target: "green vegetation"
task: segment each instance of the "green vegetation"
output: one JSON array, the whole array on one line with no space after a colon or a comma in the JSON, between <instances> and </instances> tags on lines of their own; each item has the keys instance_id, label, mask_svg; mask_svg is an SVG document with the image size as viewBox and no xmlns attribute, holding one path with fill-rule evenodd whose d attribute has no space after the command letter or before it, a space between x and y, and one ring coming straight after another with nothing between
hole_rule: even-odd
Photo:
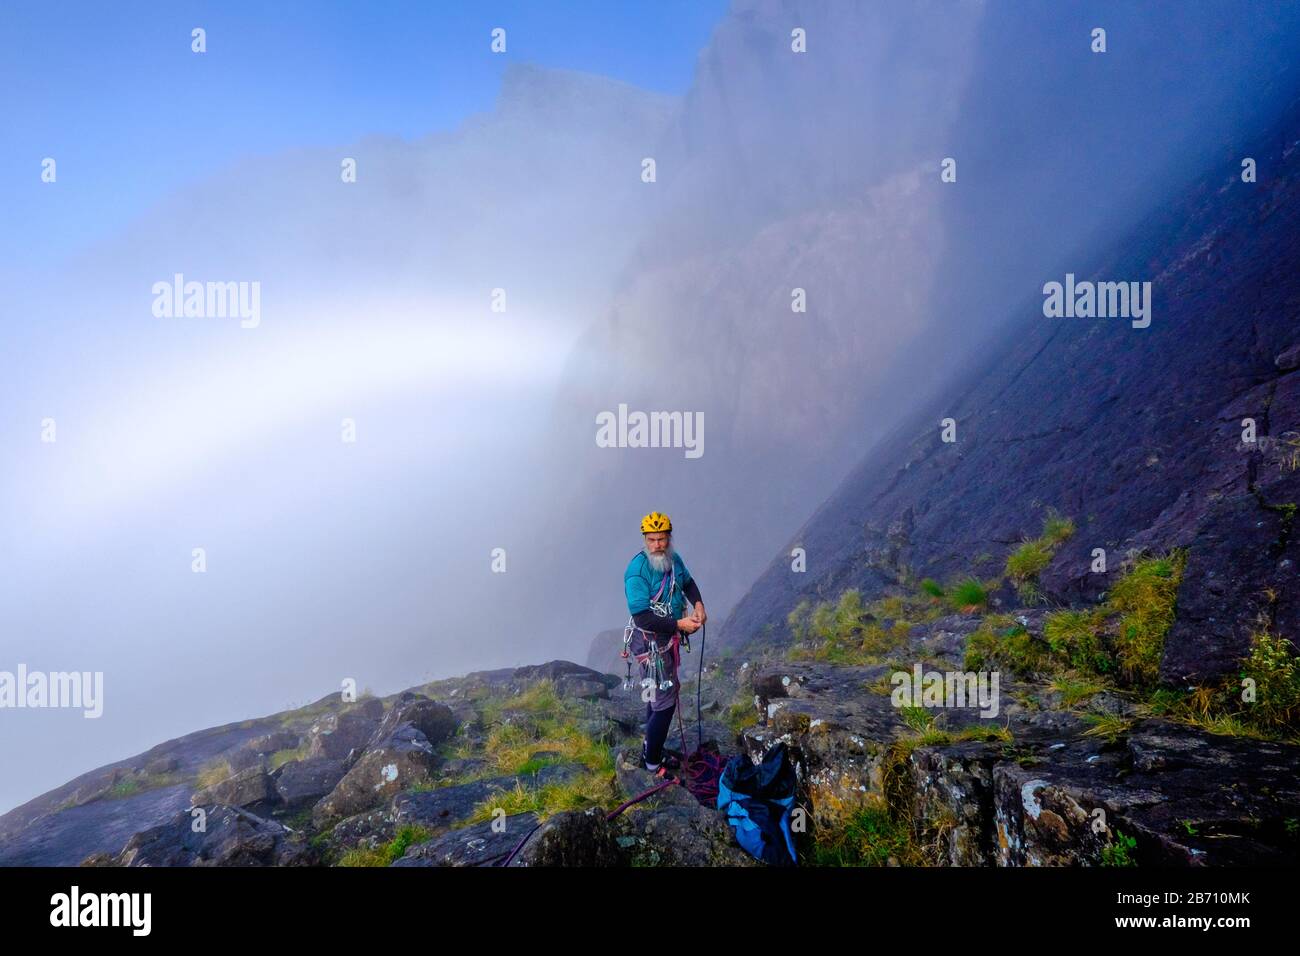
<instances>
[{"instance_id":1,"label":"green vegetation","mask_svg":"<svg viewBox=\"0 0 1300 956\"><path fill-rule=\"evenodd\" d=\"M113 799L128 797L140 792L144 789L138 779L134 777L125 777L111 786L105 794L106 798Z\"/></svg>"},{"instance_id":2,"label":"green vegetation","mask_svg":"<svg viewBox=\"0 0 1300 956\"><path fill-rule=\"evenodd\" d=\"M159 773L147 773L141 768L122 776L98 794L98 798L107 799L123 799L151 790L175 785L184 781L186 777L182 774L173 772ZM59 809L65 809L76 804L76 800L71 799L63 804Z\"/></svg>"},{"instance_id":3,"label":"green vegetation","mask_svg":"<svg viewBox=\"0 0 1300 956\"><path fill-rule=\"evenodd\" d=\"M1293 642L1260 626L1242 663L1239 678L1213 686L1179 690L1156 687L1165 641L1175 619L1176 600L1187 560L1185 550L1132 558L1101 604L1093 608L1057 610L1044 615L1041 638L1012 615L989 612L989 595L1001 581L909 579L908 590L865 603L859 590L844 591L835 601L801 601L787 621L797 642L788 657L844 663L882 664L904 648L915 625L954 611L982 611L978 627L967 639L964 667L969 670L1003 669L1022 677L1047 677L1060 706L1076 709L1101 692L1115 691L1139 704L1125 714L1083 713L1088 735L1113 743L1123 738L1140 718L1155 715L1195 725L1211 733L1300 743L1300 663ZM936 728L932 713L921 707L905 707L898 716L910 733L888 744L880 763L882 796L866 794L861 805L821 807L809 861L817 865L933 865L944 860L945 820L928 819L918 825L913 815L917 807L911 756L915 748L976 740L1001 743L1004 757L1024 765L1040 759L1015 743L1008 728L967 727L956 731ZM1037 578L1076 529L1071 519L1049 512L1040 537L1026 541L1007 558L1006 574L1023 600L1041 600ZM1102 866L1135 867L1137 840L1119 831L1101 853ZM888 696L893 686L887 674L863 684L864 692ZM1199 835L1199 822L1184 820L1181 827L1190 837ZM1287 833L1300 840L1300 820L1288 820ZM747 701L732 708L737 718L754 710ZM1029 698L1024 706L1041 707L1041 701Z\"/></svg>"},{"instance_id":4,"label":"green vegetation","mask_svg":"<svg viewBox=\"0 0 1300 956\"><path fill-rule=\"evenodd\" d=\"M551 680L539 681L518 697L484 705L482 720L490 727L484 747L484 754L497 773L508 775L527 773L533 760L532 754L539 751L556 751L564 761L580 763L592 770L613 770L609 748L579 729L577 722L584 714L578 702L559 697ZM509 722L504 721L506 707L511 718Z\"/></svg>"},{"instance_id":5,"label":"green vegetation","mask_svg":"<svg viewBox=\"0 0 1300 956\"><path fill-rule=\"evenodd\" d=\"M1049 665L1047 646L1034 639L1023 625L1010 615L990 615L984 619L979 629L968 637L963 667L972 671L1005 669L1019 676L1027 676L1046 670Z\"/></svg>"},{"instance_id":6,"label":"green vegetation","mask_svg":"<svg viewBox=\"0 0 1300 956\"><path fill-rule=\"evenodd\" d=\"M988 589L978 580L972 577L959 582L951 589L950 602L955 609L969 612L978 610L987 607L989 598Z\"/></svg>"},{"instance_id":7,"label":"green vegetation","mask_svg":"<svg viewBox=\"0 0 1300 956\"><path fill-rule=\"evenodd\" d=\"M899 716L906 725L913 730L923 732L933 725L934 717L926 708L919 706L905 706L899 709Z\"/></svg>"},{"instance_id":8,"label":"green vegetation","mask_svg":"<svg viewBox=\"0 0 1300 956\"><path fill-rule=\"evenodd\" d=\"M583 703L559 696L552 681L543 679L515 698L485 698L479 716L487 732L482 754L488 761L487 775L512 775L527 778L551 763L579 763L585 770L565 782L549 783L539 787L525 786L524 780L517 781L515 789L492 797L478 805L466 825L490 819L498 808L508 814L532 811L543 819L561 811L609 804L616 795L614 784L614 758L612 749L583 730L579 723L587 716ZM540 751L553 752L559 756L539 758L532 756Z\"/></svg>"},{"instance_id":9,"label":"green vegetation","mask_svg":"<svg viewBox=\"0 0 1300 956\"><path fill-rule=\"evenodd\" d=\"M1254 635L1237 680L1185 690L1156 687L1166 636L1174 620L1176 597L1186 561L1185 551L1178 551L1139 559L1115 584L1103 605L1089 610L1061 610L1045 616L1042 641L1034 638L1009 615L989 614L967 641L964 666L971 670L1003 668L1019 676L1050 675L1065 706L1072 707L1112 685L1137 692L1141 698L1139 714L1183 721L1215 734L1300 742L1300 666L1293 643L1262 628ZM1087 733L1113 741L1126 732L1132 721L1114 716L1087 715L1093 726Z\"/></svg>"},{"instance_id":10,"label":"green vegetation","mask_svg":"<svg viewBox=\"0 0 1300 956\"><path fill-rule=\"evenodd\" d=\"M809 862L817 866L886 866L892 862L899 865L924 866L929 862L915 841L909 826L891 815L885 801L872 794L857 808L833 825L818 827Z\"/></svg>"},{"instance_id":11,"label":"green vegetation","mask_svg":"<svg viewBox=\"0 0 1300 956\"><path fill-rule=\"evenodd\" d=\"M1280 467L1284 471L1294 471L1300 468L1300 432L1290 431L1279 436L1279 443L1281 447Z\"/></svg>"},{"instance_id":12,"label":"green vegetation","mask_svg":"<svg viewBox=\"0 0 1300 956\"><path fill-rule=\"evenodd\" d=\"M226 759L222 758L207 763L200 769L196 783L197 789L205 789L220 783L230 777L233 773L233 769Z\"/></svg>"},{"instance_id":13,"label":"green vegetation","mask_svg":"<svg viewBox=\"0 0 1300 956\"><path fill-rule=\"evenodd\" d=\"M805 599L787 616L787 622L797 642L789 650L787 657L792 660L813 660L844 664L867 664L877 662L882 655L906 646L912 625L905 620L895 619L887 629L881 622L888 616L901 618L902 600L898 598L885 598L869 607L863 605L860 592L856 588L843 591L837 602L819 602L815 605Z\"/></svg>"},{"instance_id":14,"label":"green vegetation","mask_svg":"<svg viewBox=\"0 0 1300 956\"><path fill-rule=\"evenodd\" d=\"M886 595L868 605L863 604L861 592L856 589L847 589L836 601L812 602L803 599L788 615L787 624L796 641L785 654L788 660L812 660L849 665L872 664L907 646L913 628L917 623L935 619L944 613L943 602L923 590L912 596Z\"/></svg>"},{"instance_id":15,"label":"green vegetation","mask_svg":"<svg viewBox=\"0 0 1300 956\"><path fill-rule=\"evenodd\" d=\"M863 685L865 691L871 694L888 697L892 695L895 686L890 671L882 674L872 682ZM895 670L905 670L905 668L895 668Z\"/></svg>"},{"instance_id":16,"label":"green vegetation","mask_svg":"<svg viewBox=\"0 0 1300 956\"><path fill-rule=\"evenodd\" d=\"M1149 688L1157 678L1166 634L1173 622L1175 599L1185 561L1185 552L1179 551L1138 561L1114 586L1104 606L1089 610L1063 610L1050 613L1044 619L1042 640L1036 639L1010 615L989 615L967 641L965 665L970 670L1006 668L1018 676L1049 674L1070 678L1070 671L1090 689L1083 698L1117 679L1134 688ZM1064 533L1049 526L1043 538L1050 532L1058 539Z\"/></svg>"},{"instance_id":17,"label":"green vegetation","mask_svg":"<svg viewBox=\"0 0 1300 956\"><path fill-rule=\"evenodd\" d=\"M1135 838L1127 836L1120 831L1116 830L1116 839L1103 848L1101 854L1101 865L1112 867L1133 867L1137 865L1131 855L1131 851L1136 849L1137 843Z\"/></svg>"},{"instance_id":18,"label":"green vegetation","mask_svg":"<svg viewBox=\"0 0 1300 956\"><path fill-rule=\"evenodd\" d=\"M355 848L344 853L340 858L337 865L345 867L378 867L387 866L403 856L411 846L428 840L431 835L430 831L419 825L407 825L400 828L394 838L387 843L373 849L365 848Z\"/></svg>"},{"instance_id":19,"label":"green vegetation","mask_svg":"<svg viewBox=\"0 0 1300 956\"><path fill-rule=\"evenodd\" d=\"M1185 552L1179 551L1169 556L1153 558L1137 562L1131 572L1117 582L1109 595L1108 605L1120 615L1115 643L1120 672L1130 683L1141 686L1153 684L1157 678L1166 635L1174 620L1175 598L1185 564Z\"/></svg>"},{"instance_id":20,"label":"green vegetation","mask_svg":"<svg viewBox=\"0 0 1300 956\"><path fill-rule=\"evenodd\" d=\"M277 820L288 828L297 831L303 831L311 828L313 820L312 813L313 807L309 805L292 812L277 811L274 815Z\"/></svg>"},{"instance_id":21,"label":"green vegetation","mask_svg":"<svg viewBox=\"0 0 1300 956\"><path fill-rule=\"evenodd\" d=\"M280 750L273 753L268 760L268 771L274 771L285 764L307 758L310 750L310 741L304 741L298 747Z\"/></svg>"},{"instance_id":22,"label":"green vegetation","mask_svg":"<svg viewBox=\"0 0 1300 956\"><path fill-rule=\"evenodd\" d=\"M730 705L727 712L726 719L728 727L735 733L739 733L747 727L752 726L758 723L758 714L756 706L752 699L738 701Z\"/></svg>"},{"instance_id":23,"label":"green vegetation","mask_svg":"<svg viewBox=\"0 0 1300 956\"><path fill-rule=\"evenodd\" d=\"M1264 629L1253 635L1250 652L1244 660L1241 675L1243 684L1247 681L1253 682L1254 702L1244 702L1251 724L1265 731L1295 730L1300 723L1300 671L1292 642L1280 636L1273 637Z\"/></svg>"},{"instance_id":24,"label":"green vegetation","mask_svg":"<svg viewBox=\"0 0 1300 956\"><path fill-rule=\"evenodd\" d=\"M1050 543L1052 547L1057 547L1073 536L1076 529L1072 519L1061 515L1050 508L1044 520L1043 533L1040 540L1044 540Z\"/></svg>"},{"instance_id":25,"label":"green vegetation","mask_svg":"<svg viewBox=\"0 0 1300 956\"><path fill-rule=\"evenodd\" d=\"M1065 610L1049 614L1045 619L1043 630L1044 637L1052 654L1072 667L1088 673L1111 675L1115 669L1115 663L1102 638L1102 633L1105 623L1105 612L1101 610L1084 611Z\"/></svg>"},{"instance_id":26,"label":"green vegetation","mask_svg":"<svg viewBox=\"0 0 1300 956\"><path fill-rule=\"evenodd\" d=\"M1131 729L1135 721L1131 719L1109 714L1097 714L1089 713L1083 715L1083 719L1093 726L1084 732L1084 736L1093 736L1102 738L1110 743L1114 743Z\"/></svg>"},{"instance_id":27,"label":"green vegetation","mask_svg":"<svg viewBox=\"0 0 1300 956\"><path fill-rule=\"evenodd\" d=\"M1105 685L1084 679L1079 679L1068 674L1059 676L1053 680L1050 686L1052 690L1060 694L1062 704L1067 708L1071 708L1095 695L1105 690Z\"/></svg>"},{"instance_id":28,"label":"green vegetation","mask_svg":"<svg viewBox=\"0 0 1300 956\"><path fill-rule=\"evenodd\" d=\"M1074 534L1075 528L1073 521L1049 509L1044 520L1042 533L1038 538L1025 540L1007 559L1005 573L1015 587L1020 598L1026 603L1037 603L1043 599L1038 584L1038 576L1049 564L1057 549Z\"/></svg>"},{"instance_id":29,"label":"green vegetation","mask_svg":"<svg viewBox=\"0 0 1300 956\"><path fill-rule=\"evenodd\" d=\"M1189 690L1158 688L1150 694L1142 708L1144 714L1158 716L1190 724L1210 733L1300 744L1300 664L1294 655L1294 645L1287 639L1273 635L1262 627L1252 635L1250 650L1244 658L1237 678Z\"/></svg>"},{"instance_id":30,"label":"green vegetation","mask_svg":"<svg viewBox=\"0 0 1300 956\"><path fill-rule=\"evenodd\" d=\"M466 821L466 825L491 819L499 810L509 815L533 811L543 820L557 813L568 810L579 810L594 806L612 806L619 801L614 786L614 764L611 756L606 773L587 773L568 781L545 784L539 787L526 787L522 781L517 781L514 789L505 791L485 800L476 807L473 815Z\"/></svg>"}]
</instances>

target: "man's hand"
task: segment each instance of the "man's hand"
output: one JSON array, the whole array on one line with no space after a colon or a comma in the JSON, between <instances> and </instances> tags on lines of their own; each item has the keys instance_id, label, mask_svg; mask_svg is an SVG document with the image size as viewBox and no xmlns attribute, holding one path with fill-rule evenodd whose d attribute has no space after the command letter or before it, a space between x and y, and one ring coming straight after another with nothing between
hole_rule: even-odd
<instances>
[{"instance_id":1,"label":"man's hand","mask_svg":"<svg viewBox=\"0 0 1300 956\"><path fill-rule=\"evenodd\" d=\"M693 633L700 628L701 624L693 617L685 617L677 621L677 626L679 630L688 635Z\"/></svg>"},{"instance_id":2,"label":"man's hand","mask_svg":"<svg viewBox=\"0 0 1300 956\"><path fill-rule=\"evenodd\" d=\"M692 617L702 626L707 620L707 615L704 606L702 602L695 602L694 611Z\"/></svg>"}]
</instances>

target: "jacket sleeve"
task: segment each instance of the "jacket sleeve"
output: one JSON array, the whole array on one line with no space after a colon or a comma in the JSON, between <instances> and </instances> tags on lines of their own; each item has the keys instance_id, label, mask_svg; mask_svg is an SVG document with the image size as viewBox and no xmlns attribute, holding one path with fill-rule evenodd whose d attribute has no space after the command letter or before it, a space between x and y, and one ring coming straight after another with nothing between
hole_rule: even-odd
<instances>
[{"instance_id":1,"label":"jacket sleeve","mask_svg":"<svg viewBox=\"0 0 1300 956\"><path fill-rule=\"evenodd\" d=\"M692 577L683 588L683 593L692 606L696 603L702 603L702 598L697 584Z\"/></svg>"},{"instance_id":2,"label":"jacket sleeve","mask_svg":"<svg viewBox=\"0 0 1300 956\"><path fill-rule=\"evenodd\" d=\"M677 621L670 616L660 617L650 610L644 610L633 615L634 624L643 630L670 637L677 632Z\"/></svg>"}]
</instances>

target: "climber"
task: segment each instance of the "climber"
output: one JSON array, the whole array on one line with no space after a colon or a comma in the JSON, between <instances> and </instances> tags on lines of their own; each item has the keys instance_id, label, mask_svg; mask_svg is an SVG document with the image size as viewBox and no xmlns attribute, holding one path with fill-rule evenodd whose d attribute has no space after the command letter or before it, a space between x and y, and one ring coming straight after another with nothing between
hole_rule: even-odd
<instances>
[{"instance_id":1,"label":"climber","mask_svg":"<svg viewBox=\"0 0 1300 956\"><path fill-rule=\"evenodd\" d=\"M681 758L664 752L664 744L679 698L678 667L681 647L686 638L705 624L707 617L698 586L671 542L672 521L665 515L653 511L643 518L641 524L645 545L628 563L624 577L624 587L631 618L625 631L624 656L633 655L642 666L644 695L646 701L646 729L643 744L642 767L659 775L680 768ZM688 599L693 605L692 614L684 617L685 603Z\"/></svg>"}]
</instances>

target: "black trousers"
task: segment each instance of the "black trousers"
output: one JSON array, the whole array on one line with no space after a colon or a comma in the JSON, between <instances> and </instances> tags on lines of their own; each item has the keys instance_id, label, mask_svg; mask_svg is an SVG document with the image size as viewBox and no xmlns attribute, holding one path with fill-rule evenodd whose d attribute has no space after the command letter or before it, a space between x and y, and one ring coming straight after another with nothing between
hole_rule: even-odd
<instances>
[{"instance_id":1,"label":"black trousers","mask_svg":"<svg viewBox=\"0 0 1300 956\"><path fill-rule=\"evenodd\" d=\"M645 762L656 765L662 761L662 750L671 726L671 722L676 708L676 704L661 711L653 711L651 704L646 703L646 731L644 749Z\"/></svg>"}]
</instances>

